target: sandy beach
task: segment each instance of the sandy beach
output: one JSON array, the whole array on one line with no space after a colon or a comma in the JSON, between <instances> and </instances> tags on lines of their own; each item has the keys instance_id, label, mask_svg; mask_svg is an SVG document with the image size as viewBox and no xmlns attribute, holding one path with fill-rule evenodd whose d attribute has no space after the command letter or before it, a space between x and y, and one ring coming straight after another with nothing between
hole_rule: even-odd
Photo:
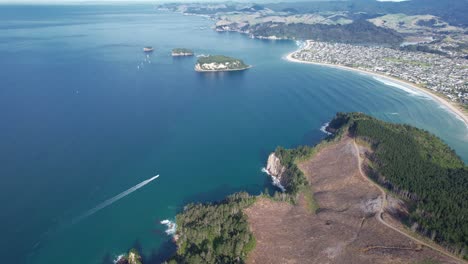
<instances>
[{"instance_id":1,"label":"sandy beach","mask_svg":"<svg viewBox=\"0 0 468 264\"><path fill-rule=\"evenodd\" d=\"M304 49L308 49L310 47L311 41L307 41L307 45L305 47L293 52L289 53L285 58L287 60L293 62L307 64L311 64L323 66L336 68L344 70L359 72L365 74L375 77L381 78L402 86L406 87L413 90L419 91L431 98L457 116L461 120L463 121L468 129L468 116L461 107L441 96L427 89L418 86L412 83L393 77L373 72L340 65L334 64L321 63L308 61L304 61L293 58L294 54Z\"/></svg>"}]
</instances>

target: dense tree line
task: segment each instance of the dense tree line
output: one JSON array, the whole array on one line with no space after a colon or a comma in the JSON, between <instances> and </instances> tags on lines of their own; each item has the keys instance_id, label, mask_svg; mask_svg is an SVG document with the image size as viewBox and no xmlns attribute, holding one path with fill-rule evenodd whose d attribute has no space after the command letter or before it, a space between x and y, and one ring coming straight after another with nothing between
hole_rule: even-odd
<instances>
[{"instance_id":1,"label":"dense tree line","mask_svg":"<svg viewBox=\"0 0 468 264\"><path fill-rule=\"evenodd\" d=\"M249 66L246 64L241 60L234 58L222 55L208 55L210 56L200 57L198 58L197 63L201 64L222 63L222 64L229 63L228 68L245 68Z\"/></svg>"},{"instance_id":2,"label":"dense tree line","mask_svg":"<svg viewBox=\"0 0 468 264\"><path fill-rule=\"evenodd\" d=\"M182 213L178 214L176 218L177 228L177 243L178 249L176 254L168 263L244 263L248 253L255 247L255 239L250 231L248 224L247 219L242 210L254 203L255 197L243 192L230 195L223 202L212 204L191 204L187 206Z\"/></svg>"},{"instance_id":3,"label":"dense tree line","mask_svg":"<svg viewBox=\"0 0 468 264\"><path fill-rule=\"evenodd\" d=\"M399 49L403 51L418 52L423 52L435 54L445 56L448 54L444 52L439 50L431 49L430 47L422 45L407 45L399 48Z\"/></svg>"},{"instance_id":4,"label":"dense tree line","mask_svg":"<svg viewBox=\"0 0 468 264\"><path fill-rule=\"evenodd\" d=\"M344 114L340 112L330 124L334 130L342 126L347 126L351 135L370 143L373 152L370 157L374 171L375 180L384 185L389 189L410 199L416 204L410 214L410 223L417 223L418 230L442 244L449 245L454 252L464 254L468 247L468 168L455 152L438 138L426 131L405 125L387 123L359 113Z\"/></svg>"},{"instance_id":5,"label":"dense tree line","mask_svg":"<svg viewBox=\"0 0 468 264\"><path fill-rule=\"evenodd\" d=\"M301 146L294 149L286 149L282 147L278 147L275 151L275 155L280 159L281 163L286 169L282 176L282 183L286 190L286 192L294 197L300 191L302 186L304 186L308 184L306 177L296 164L297 160L311 155L313 151L313 148L306 146Z\"/></svg>"},{"instance_id":6,"label":"dense tree line","mask_svg":"<svg viewBox=\"0 0 468 264\"><path fill-rule=\"evenodd\" d=\"M376 26L368 21L361 19L349 24L341 25L309 24L297 23L298 24L275 23L271 22L258 24L253 26L249 29L255 36L273 36L296 39L313 39L317 41L334 42L357 44L379 44L393 46L397 46L403 41L403 37L397 32L393 30Z\"/></svg>"},{"instance_id":7,"label":"dense tree line","mask_svg":"<svg viewBox=\"0 0 468 264\"><path fill-rule=\"evenodd\" d=\"M339 139L342 135L347 134L369 143L373 151L369 157L373 171L369 175L382 185L408 199L413 205L410 210L409 223L417 223L418 230L439 242L449 246L457 253L466 253L468 237L468 168L455 152L438 138L426 131L406 125L392 124L381 121L361 113L338 113L330 123L328 130L335 135L315 147L302 146L295 149L286 149L278 147L275 152L281 163L287 169L285 173L287 194L277 194L271 199L285 200L295 197L307 183L305 176L296 165L298 161L310 157L329 142ZM220 203L200 204L191 204L185 207L184 211L177 215L177 253L168 263L244 263L248 254L255 246L255 239L249 228L247 219L242 210L255 203L255 197L245 193L236 193Z\"/></svg>"}]
</instances>

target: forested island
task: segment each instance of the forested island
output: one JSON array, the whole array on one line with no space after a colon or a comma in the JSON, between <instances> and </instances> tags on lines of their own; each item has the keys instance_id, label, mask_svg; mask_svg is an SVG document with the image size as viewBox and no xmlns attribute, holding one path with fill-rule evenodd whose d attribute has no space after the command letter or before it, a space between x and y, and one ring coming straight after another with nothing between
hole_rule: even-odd
<instances>
[{"instance_id":1,"label":"forested island","mask_svg":"<svg viewBox=\"0 0 468 264\"><path fill-rule=\"evenodd\" d=\"M172 51L172 56L193 56L194 54L193 50L184 48L174 48Z\"/></svg>"},{"instance_id":2,"label":"forested island","mask_svg":"<svg viewBox=\"0 0 468 264\"><path fill-rule=\"evenodd\" d=\"M255 196L244 193L237 193L218 203L200 204L190 204L177 217L177 231L176 236L177 252L168 263L244 263L248 255L256 246L256 239L252 232L246 213L249 208L270 200L282 207L284 203L299 204L303 201L308 205L310 214L316 214L320 206L315 200L313 192L309 191L310 184L299 166L300 163L314 156L321 150L348 138L368 149L364 166L367 175L373 180L383 186L393 195L407 205L409 213L399 220L448 249L454 254L465 258L468 247L468 191L468 168L452 149L435 136L426 131L407 125L387 123L361 113L338 113L326 129L333 134L314 147L304 146L289 150L280 147L272 154L279 159L280 179L285 188L285 192L277 191L272 197L268 192ZM438 260L430 263L440 263ZM333 222L326 221L326 225Z\"/></svg>"},{"instance_id":3,"label":"forested island","mask_svg":"<svg viewBox=\"0 0 468 264\"><path fill-rule=\"evenodd\" d=\"M209 72L230 71L239 71L246 70L252 66L245 64L242 60L226 56L220 55L208 55L210 56L200 57L197 61L195 66L195 70L199 72Z\"/></svg>"}]
</instances>

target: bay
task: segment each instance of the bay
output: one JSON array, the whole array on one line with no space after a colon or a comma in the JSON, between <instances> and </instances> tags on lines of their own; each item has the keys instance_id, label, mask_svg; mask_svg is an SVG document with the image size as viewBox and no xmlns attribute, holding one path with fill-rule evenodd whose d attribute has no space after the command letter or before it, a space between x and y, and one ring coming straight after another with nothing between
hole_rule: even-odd
<instances>
[{"instance_id":1,"label":"bay","mask_svg":"<svg viewBox=\"0 0 468 264\"><path fill-rule=\"evenodd\" d=\"M392 87L366 75L319 66L295 64L282 59L286 54L298 48L293 41L254 40L236 33L217 33L210 28L214 22L205 18L157 11L152 5L126 5L0 6L0 162L0 177L1 227L0 253L6 262L27 263L107 263L131 247L140 248L146 257L155 263L173 249L160 220L171 219L189 202L218 200L231 193L243 190L256 194L271 186L267 177L261 171L268 154L278 146L293 147L303 144L313 145L326 136L319 129L339 111L361 111L387 121L411 124L436 134L457 151L464 161L468 160L468 128L452 114L432 100ZM176 47L192 48L198 54L221 54L240 58L255 67L243 72L217 73L197 73L193 69L197 57L171 58L170 50ZM158 174L158 178L110 205L84 218L79 217L102 202ZM149 57L141 51L148 44L156 49Z\"/></svg>"}]
</instances>

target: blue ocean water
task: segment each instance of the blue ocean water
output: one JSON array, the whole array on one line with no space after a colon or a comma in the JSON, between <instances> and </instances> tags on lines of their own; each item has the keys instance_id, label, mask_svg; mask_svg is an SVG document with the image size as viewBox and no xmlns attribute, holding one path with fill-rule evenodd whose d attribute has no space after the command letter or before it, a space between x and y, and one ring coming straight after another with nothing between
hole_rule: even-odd
<instances>
[{"instance_id":1,"label":"blue ocean water","mask_svg":"<svg viewBox=\"0 0 468 264\"><path fill-rule=\"evenodd\" d=\"M170 239L159 222L164 219L173 219L187 202L216 200L241 189L257 194L270 184L261 170L267 156L278 145L292 147L302 144L315 144L325 136L319 129L339 111L361 111L388 121L412 124L437 134L468 162L468 129L461 121L429 99L386 84L366 75L319 66L294 64L281 58L298 47L292 41L253 40L236 33L218 33L209 28L214 22L201 17L160 12L150 5L112 5L24 6L2 5L0 9L0 172L1 231L0 254L6 263L107 263L131 247L140 248L150 263L156 263L172 250ZM176 46L194 49L197 54L220 54L238 57L255 67L244 72L200 74L192 69L197 58L172 58L169 51ZM160 177L108 206L82 219L82 215L108 199L156 175ZM147 57L142 51L142 46L155 46L155 51Z\"/></svg>"}]
</instances>

